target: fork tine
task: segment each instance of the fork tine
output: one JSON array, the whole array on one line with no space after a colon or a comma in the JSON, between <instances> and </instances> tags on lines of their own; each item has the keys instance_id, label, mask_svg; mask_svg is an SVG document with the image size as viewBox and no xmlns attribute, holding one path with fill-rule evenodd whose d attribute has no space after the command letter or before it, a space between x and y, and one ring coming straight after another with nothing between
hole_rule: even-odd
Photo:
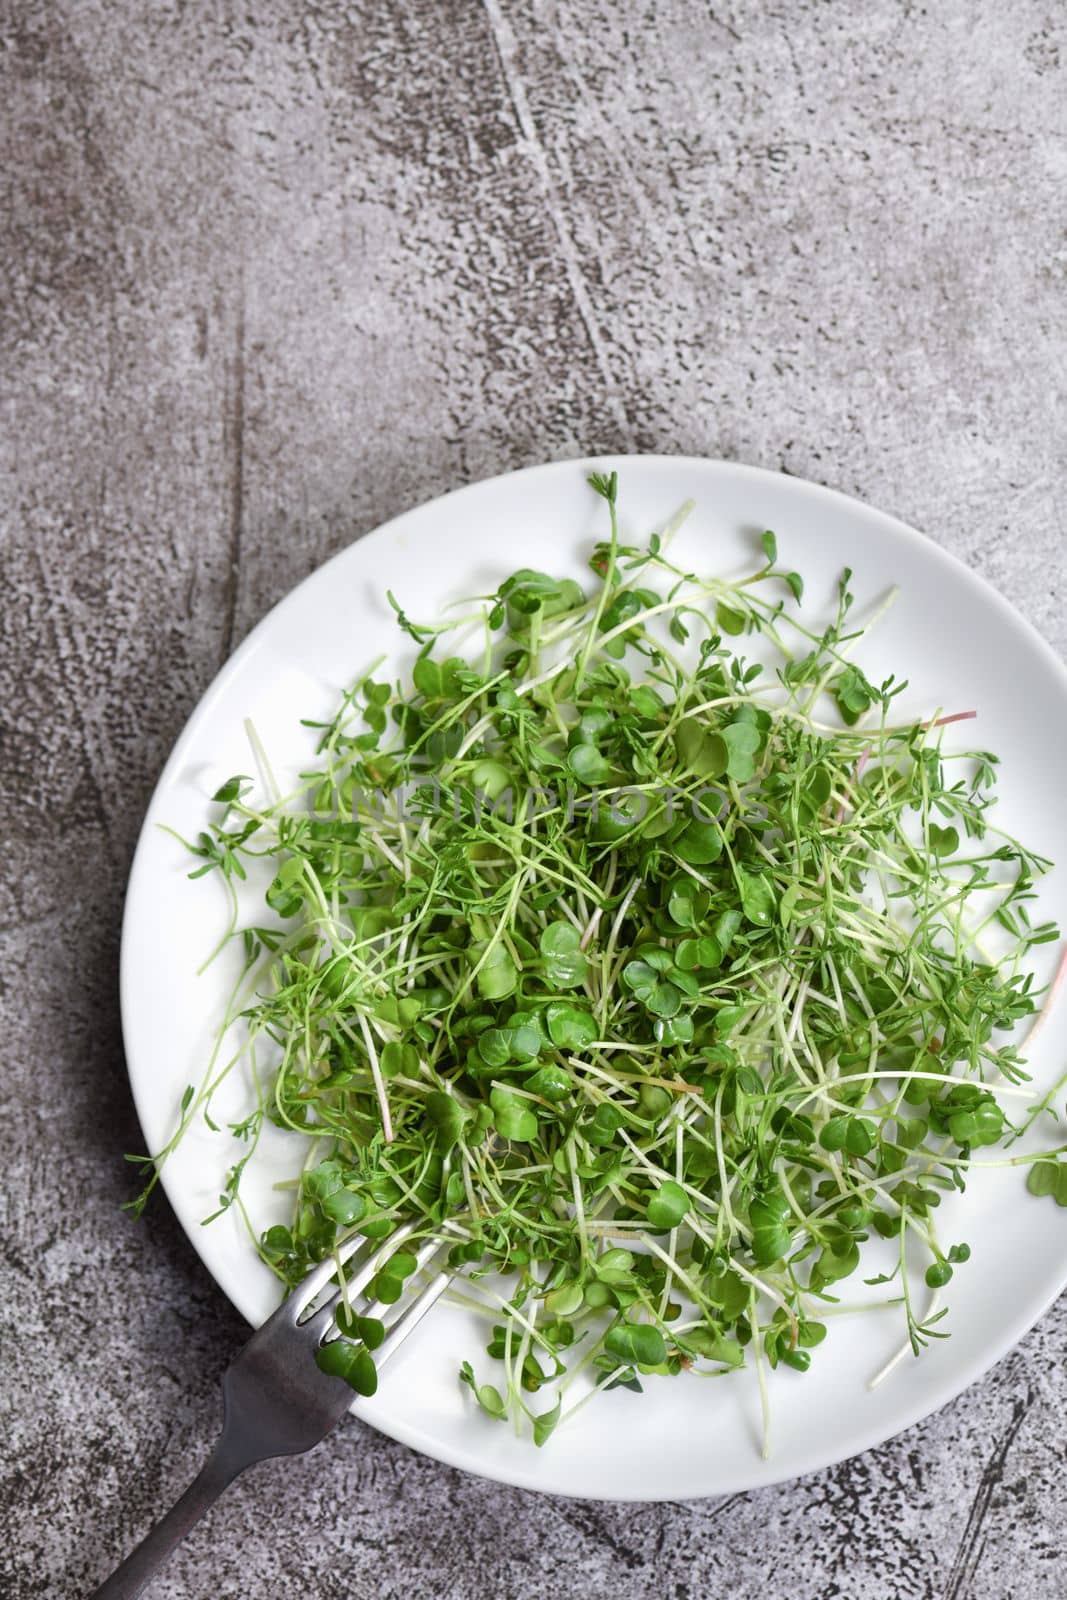
<instances>
[{"instance_id":1,"label":"fork tine","mask_svg":"<svg viewBox=\"0 0 1067 1600\"><path fill-rule=\"evenodd\" d=\"M416 1223L405 1223L382 1240L368 1240L358 1234L351 1235L335 1247L335 1251L308 1276L290 1298L288 1304L293 1307L293 1320L304 1326L319 1320L325 1311L331 1311L340 1295L340 1286L334 1288L322 1305L314 1306L337 1272L337 1257L344 1264L359 1257L354 1273L346 1276L347 1291L352 1295L360 1293L373 1277L384 1257L407 1239L415 1229Z\"/></svg>"},{"instance_id":2,"label":"fork tine","mask_svg":"<svg viewBox=\"0 0 1067 1600\"><path fill-rule=\"evenodd\" d=\"M336 1274L339 1259L343 1266L357 1256L365 1258L374 1253L378 1246L376 1241L368 1240L358 1233L353 1233L335 1245L331 1254L309 1273L289 1298L287 1304L292 1310L293 1319L299 1321L319 1297Z\"/></svg>"},{"instance_id":3,"label":"fork tine","mask_svg":"<svg viewBox=\"0 0 1067 1600\"><path fill-rule=\"evenodd\" d=\"M389 1329L384 1340L375 1353L375 1362L378 1367L388 1360L409 1336L428 1313L452 1281L453 1273L443 1270L423 1288L409 1307Z\"/></svg>"},{"instance_id":4,"label":"fork tine","mask_svg":"<svg viewBox=\"0 0 1067 1600\"><path fill-rule=\"evenodd\" d=\"M387 1354L391 1354L437 1300L452 1276L451 1272L443 1273L415 1289L419 1276L442 1250L444 1242L436 1237L423 1242L416 1252L416 1268L409 1278L400 1314L391 1322L386 1321L395 1308L376 1300L368 1301L363 1309L365 1314L378 1316L386 1325L386 1336L380 1349L387 1348ZM328 1299L300 1324L302 1330L309 1330L319 1337L328 1338L337 1332L335 1321L340 1295L339 1291ZM364 1260L359 1271L346 1280L348 1295L352 1300L359 1294L378 1267L382 1253L381 1248ZM383 1249L394 1245L414 1229L414 1223L403 1231L399 1230L382 1244Z\"/></svg>"},{"instance_id":5,"label":"fork tine","mask_svg":"<svg viewBox=\"0 0 1067 1600\"><path fill-rule=\"evenodd\" d=\"M384 1257L409 1238L417 1226L414 1222L402 1226L386 1238L377 1242L377 1246L360 1264L355 1273L346 1279L349 1295L360 1294L375 1275Z\"/></svg>"},{"instance_id":6,"label":"fork tine","mask_svg":"<svg viewBox=\"0 0 1067 1600\"><path fill-rule=\"evenodd\" d=\"M416 1268L407 1281L411 1284L415 1284L419 1276L429 1264L441 1251L444 1243L438 1238L431 1238L424 1241L415 1253ZM375 1300L371 1302L368 1308L372 1314L379 1310L383 1311L388 1315L392 1307Z\"/></svg>"},{"instance_id":7,"label":"fork tine","mask_svg":"<svg viewBox=\"0 0 1067 1600\"><path fill-rule=\"evenodd\" d=\"M376 1362L386 1361L406 1339L440 1297L454 1275L450 1270L440 1270L427 1282L422 1285L394 1319L386 1324L386 1335L376 1354ZM446 1243L437 1237L425 1241L416 1253L417 1271L411 1275L409 1282L415 1285L419 1276L441 1252ZM393 1308L374 1301L368 1308L370 1315L379 1314L385 1320Z\"/></svg>"}]
</instances>

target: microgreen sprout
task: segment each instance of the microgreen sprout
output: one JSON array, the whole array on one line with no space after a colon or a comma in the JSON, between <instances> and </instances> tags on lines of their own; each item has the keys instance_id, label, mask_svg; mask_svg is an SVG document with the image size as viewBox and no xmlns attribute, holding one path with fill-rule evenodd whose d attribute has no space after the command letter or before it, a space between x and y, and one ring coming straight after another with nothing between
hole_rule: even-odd
<instances>
[{"instance_id":1,"label":"microgreen sprout","mask_svg":"<svg viewBox=\"0 0 1067 1600\"><path fill-rule=\"evenodd\" d=\"M200 873L221 873L236 912L248 856L272 863L265 911L237 933L245 960L223 1031L240 1015L247 1037L230 1060L217 1050L201 1088L186 1092L178 1138L246 1053L258 1089L219 1208L233 1204L264 1118L311 1140L289 1221L256 1238L263 1259L291 1286L352 1230L383 1239L401 1219L444 1241L465 1302L485 1312L489 1343L459 1374L485 1415L526 1425L539 1445L574 1411L573 1381L598 1392L683 1373L726 1374L754 1359L765 1399L769 1369L809 1370L849 1277L889 1285L913 1351L948 1332L935 1299L970 1253L936 1231L942 1196L964 1186L974 1153L1015 1137L1028 1079L1012 1030L1038 1011L1027 955L1057 930L1032 918L1036 881L1049 866L990 820L996 757L947 748L944 728L970 712L900 719L901 680L872 683L855 659L866 637L845 572L831 623L812 629L797 610L804 588L767 531L742 579L701 578L671 563L665 534L631 545L621 537L616 473L589 480L607 507L611 533L593 549L587 585L522 568L464 611L481 619L482 643L469 657L446 653L451 624L412 621L390 594L400 627L420 653L404 682L364 674L317 733L317 753L295 794L258 796L254 780L235 775L214 794L215 819L190 846ZM346 1306L320 1363L369 1395L384 1321ZM380 1267L371 1289L380 1309L401 1299L416 1257L401 1250ZM1029 1188L1067 1205L1067 1165L1049 1155L1030 1163Z\"/></svg>"}]
</instances>

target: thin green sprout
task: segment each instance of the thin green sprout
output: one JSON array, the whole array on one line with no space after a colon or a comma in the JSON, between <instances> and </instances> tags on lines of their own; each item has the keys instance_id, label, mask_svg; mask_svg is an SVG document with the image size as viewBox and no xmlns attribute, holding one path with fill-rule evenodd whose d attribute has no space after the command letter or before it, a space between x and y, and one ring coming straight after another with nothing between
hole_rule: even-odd
<instances>
[{"instance_id":1,"label":"thin green sprout","mask_svg":"<svg viewBox=\"0 0 1067 1600\"><path fill-rule=\"evenodd\" d=\"M892 590L855 626L847 571L832 620L821 628L795 610L804 588L764 533L756 568L732 579L698 577L666 559L666 545L689 508L641 546L621 533L615 473L589 480L609 511L609 537L592 552L590 586L523 569L443 623L414 622L388 597L419 656L402 678L376 680L386 656L355 680L331 721L313 724L318 756L283 793L255 727L246 729L260 781L233 777L217 791L215 818L191 844L195 875L222 873L229 918L209 961L239 941L243 962L201 1083L185 1091L173 1140L148 1163L141 1208L165 1159L246 1061L254 1106L231 1130L241 1145L213 1215L236 1203L263 1260L291 1287L354 1230L382 1240L402 1218L446 1250L458 1302L497 1320L485 1357L461 1372L476 1405L543 1442L595 1395L689 1372L712 1377L754 1363L768 1451L772 1369L807 1370L831 1317L894 1305L904 1313L908 1352L945 1335L937 1296L969 1251L938 1242L936 1210L976 1166L1022 1166L1034 1191L1067 1201L1067 1148L994 1156L1057 1106L1067 1074L1040 1100L1028 1083L1016 1030L1046 1019L1028 962L1057 932L1028 911L1048 862L993 825L994 757L945 749L945 728L974 714L937 709L922 722L889 715L907 685L895 677L875 686L853 662L897 594ZM301 1173L275 1186L291 1198L291 1221L257 1234L239 1189L266 1119L306 1140ZM373 1364L339 1267L355 1385L373 1383ZM835 1290L857 1271L902 1289L889 1299L844 1304ZM372 1289L386 1306L401 1296L408 1261L385 1253ZM244 861L270 861L275 877L248 925ZM410 788L431 778L438 799L419 803ZM468 655L444 655L441 644L470 636ZM562 1397L579 1380L587 1391L563 1412ZM923 1278L934 1294L925 1315L917 1311Z\"/></svg>"}]
</instances>

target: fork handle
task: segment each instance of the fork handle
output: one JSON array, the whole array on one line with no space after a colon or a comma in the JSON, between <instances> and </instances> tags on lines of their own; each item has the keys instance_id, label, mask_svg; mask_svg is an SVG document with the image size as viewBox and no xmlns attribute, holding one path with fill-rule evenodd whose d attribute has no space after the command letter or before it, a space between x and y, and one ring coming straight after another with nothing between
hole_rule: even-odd
<instances>
[{"instance_id":1,"label":"fork handle","mask_svg":"<svg viewBox=\"0 0 1067 1600\"><path fill-rule=\"evenodd\" d=\"M110 1577L95 1591L89 1600L131 1600L140 1595L174 1549L199 1519L206 1513L234 1479L252 1462L247 1456L237 1457L224 1436L193 1481L168 1513L157 1523Z\"/></svg>"}]
</instances>

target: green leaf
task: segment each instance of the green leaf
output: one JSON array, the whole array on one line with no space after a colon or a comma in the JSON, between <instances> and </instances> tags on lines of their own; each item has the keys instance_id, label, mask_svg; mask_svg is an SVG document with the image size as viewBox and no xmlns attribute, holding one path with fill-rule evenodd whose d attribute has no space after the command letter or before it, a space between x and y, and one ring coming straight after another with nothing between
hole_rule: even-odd
<instances>
[{"instance_id":1,"label":"green leaf","mask_svg":"<svg viewBox=\"0 0 1067 1600\"><path fill-rule=\"evenodd\" d=\"M769 881L766 877L739 870L738 875L742 909L747 920L759 927L769 927L775 917L775 900L773 890Z\"/></svg>"},{"instance_id":2,"label":"green leaf","mask_svg":"<svg viewBox=\"0 0 1067 1600\"><path fill-rule=\"evenodd\" d=\"M689 821L673 846L675 854L682 860L691 865L710 865L719 858L723 849L723 834L717 822L694 820Z\"/></svg>"},{"instance_id":3,"label":"green leaf","mask_svg":"<svg viewBox=\"0 0 1067 1600\"><path fill-rule=\"evenodd\" d=\"M368 1352L342 1339L337 1339L317 1348L315 1361L322 1371L342 1379L357 1393L365 1397L372 1397L377 1389L377 1375L373 1360Z\"/></svg>"},{"instance_id":4,"label":"green leaf","mask_svg":"<svg viewBox=\"0 0 1067 1600\"><path fill-rule=\"evenodd\" d=\"M408 1076L417 1075L419 1070L419 1052L413 1044L389 1041L382 1048L379 1054L380 1065L384 1076L391 1078L401 1074Z\"/></svg>"},{"instance_id":5,"label":"green leaf","mask_svg":"<svg viewBox=\"0 0 1067 1600\"><path fill-rule=\"evenodd\" d=\"M657 1017L653 1025L653 1033L655 1040L666 1049L682 1044L691 1044L695 1036L695 1024L692 1016L684 1012L680 1012L669 1018Z\"/></svg>"},{"instance_id":6,"label":"green leaf","mask_svg":"<svg viewBox=\"0 0 1067 1600\"><path fill-rule=\"evenodd\" d=\"M589 1011L566 1002L551 1002L545 1009L545 1017L551 1042L561 1049L578 1050L598 1039L597 1026Z\"/></svg>"},{"instance_id":7,"label":"green leaf","mask_svg":"<svg viewBox=\"0 0 1067 1600\"><path fill-rule=\"evenodd\" d=\"M369 1294L375 1300L385 1305L395 1304L402 1296L404 1289L402 1277L383 1268L376 1273L369 1287Z\"/></svg>"},{"instance_id":8,"label":"green leaf","mask_svg":"<svg viewBox=\"0 0 1067 1600\"><path fill-rule=\"evenodd\" d=\"M559 920L548 924L540 935L539 945L542 955L550 956L570 954L578 950L580 945L580 935L577 929L567 921Z\"/></svg>"},{"instance_id":9,"label":"green leaf","mask_svg":"<svg viewBox=\"0 0 1067 1600\"><path fill-rule=\"evenodd\" d=\"M336 1312L336 1320L339 1331L347 1337L362 1342L369 1351L377 1350L384 1341L386 1330L383 1322L379 1319L358 1314L341 1305Z\"/></svg>"},{"instance_id":10,"label":"green leaf","mask_svg":"<svg viewBox=\"0 0 1067 1600\"><path fill-rule=\"evenodd\" d=\"M958 1145L977 1146L998 1143L1003 1134L1004 1116L999 1106L990 1098L983 1098L970 1106L951 1112L948 1118L948 1127L952 1137Z\"/></svg>"},{"instance_id":11,"label":"green leaf","mask_svg":"<svg viewBox=\"0 0 1067 1600\"><path fill-rule=\"evenodd\" d=\"M550 1063L541 1067L524 1080L524 1088L530 1093L554 1103L564 1100L573 1092L574 1084L568 1072L560 1066Z\"/></svg>"},{"instance_id":12,"label":"green leaf","mask_svg":"<svg viewBox=\"0 0 1067 1600\"><path fill-rule=\"evenodd\" d=\"M502 1088L493 1088L489 1096L494 1115L494 1127L501 1138L517 1142L531 1142L538 1137L538 1121L529 1101L510 1090Z\"/></svg>"},{"instance_id":13,"label":"green leaf","mask_svg":"<svg viewBox=\"0 0 1067 1600\"><path fill-rule=\"evenodd\" d=\"M931 853L938 857L955 855L959 848L959 834L955 827L942 827L930 822L927 829Z\"/></svg>"},{"instance_id":14,"label":"green leaf","mask_svg":"<svg viewBox=\"0 0 1067 1600\"><path fill-rule=\"evenodd\" d=\"M571 580L556 580L549 575L524 567L513 574L498 589L499 598L507 602L508 614L513 626L521 626L527 617L539 611L547 618L572 609L581 604L583 596L579 586Z\"/></svg>"},{"instance_id":15,"label":"green leaf","mask_svg":"<svg viewBox=\"0 0 1067 1600\"><path fill-rule=\"evenodd\" d=\"M616 1132L623 1124L624 1119L622 1114L614 1105L605 1103L598 1107L592 1119L584 1125L583 1130L588 1141L595 1145L609 1145L614 1141Z\"/></svg>"},{"instance_id":16,"label":"green leaf","mask_svg":"<svg viewBox=\"0 0 1067 1600\"><path fill-rule=\"evenodd\" d=\"M599 631L608 632L622 625L644 609L644 602L637 592L629 590L620 594L610 605L606 606L600 620Z\"/></svg>"},{"instance_id":17,"label":"green leaf","mask_svg":"<svg viewBox=\"0 0 1067 1600\"><path fill-rule=\"evenodd\" d=\"M800 806L802 814L807 817L815 816L828 802L832 789L830 776L825 766L817 765L806 776L800 791Z\"/></svg>"},{"instance_id":18,"label":"green leaf","mask_svg":"<svg viewBox=\"0 0 1067 1600\"><path fill-rule=\"evenodd\" d=\"M240 796L242 783L252 781L239 774L225 781L215 792L212 797L213 801L217 803L230 804Z\"/></svg>"},{"instance_id":19,"label":"green leaf","mask_svg":"<svg viewBox=\"0 0 1067 1600\"><path fill-rule=\"evenodd\" d=\"M597 473L591 474L587 480L594 491L612 505L616 502L618 490L618 477L617 472L613 470L609 474Z\"/></svg>"},{"instance_id":20,"label":"green leaf","mask_svg":"<svg viewBox=\"0 0 1067 1600\"><path fill-rule=\"evenodd\" d=\"M295 886L305 870L305 863L301 857L292 857L283 864L265 893L265 898L268 906L283 918L289 918L297 914L303 906L303 891Z\"/></svg>"},{"instance_id":21,"label":"green leaf","mask_svg":"<svg viewBox=\"0 0 1067 1600\"><path fill-rule=\"evenodd\" d=\"M416 661L412 675L415 689L430 699L438 698L441 693L441 673L438 664L427 657L421 657Z\"/></svg>"},{"instance_id":22,"label":"green leaf","mask_svg":"<svg viewBox=\"0 0 1067 1600\"><path fill-rule=\"evenodd\" d=\"M481 793L491 801L496 801L511 787L512 779L508 768L499 761L488 759L477 762L471 772L471 782L475 793Z\"/></svg>"},{"instance_id":23,"label":"green leaf","mask_svg":"<svg viewBox=\"0 0 1067 1600\"><path fill-rule=\"evenodd\" d=\"M832 692L843 720L847 725L852 726L871 708L875 698L875 691L857 667L849 666L832 682Z\"/></svg>"},{"instance_id":24,"label":"green leaf","mask_svg":"<svg viewBox=\"0 0 1067 1600\"><path fill-rule=\"evenodd\" d=\"M460 1105L453 1095L435 1089L426 1096L425 1107L428 1118L435 1128L439 1147L446 1151L452 1149L462 1136L463 1130L469 1120L469 1115Z\"/></svg>"},{"instance_id":25,"label":"green leaf","mask_svg":"<svg viewBox=\"0 0 1067 1600\"><path fill-rule=\"evenodd\" d=\"M864 1157L874 1148L877 1137L877 1126L868 1119L857 1117L847 1119L848 1123L845 1140L845 1148L849 1154L855 1157Z\"/></svg>"},{"instance_id":26,"label":"green leaf","mask_svg":"<svg viewBox=\"0 0 1067 1600\"><path fill-rule=\"evenodd\" d=\"M536 1060L542 1050L544 1042L538 1017L535 1012L518 1011L512 1014L507 1023L507 1029L510 1039L510 1053L512 1062L527 1063Z\"/></svg>"},{"instance_id":27,"label":"green leaf","mask_svg":"<svg viewBox=\"0 0 1067 1600\"><path fill-rule=\"evenodd\" d=\"M397 1250L384 1264L382 1270L401 1279L405 1279L413 1274L417 1269L417 1258L411 1252L404 1250Z\"/></svg>"},{"instance_id":28,"label":"green leaf","mask_svg":"<svg viewBox=\"0 0 1067 1600\"><path fill-rule=\"evenodd\" d=\"M721 776L726 772L729 758L729 751L724 739L717 731L708 728L694 718L686 717L680 722L674 737L675 752L680 763L685 770L699 777L712 778Z\"/></svg>"},{"instance_id":29,"label":"green leaf","mask_svg":"<svg viewBox=\"0 0 1067 1600\"><path fill-rule=\"evenodd\" d=\"M675 1015L680 1008L683 994L674 984L659 975L647 960L633 960L623 968L623 980L636 997L653 1015L666 1018Z\"/></svg>"},{"instance_id":30,"label":"green leaf","mask_svg":"<svg viewBox=\"0 0 1067 1600\"><path fill-rule=\"evenodd\" d=\"M343 1187L345 1170L338 1160L326 1160L305 1173L302 1180L304 1189L308 1196L320 1202Z\"/></svg>"},{"instance_id":31,"label":"green leaf","mask_svg":"<svg viewBox=\"0 0 1067 1600\"><path fill-rule=\"evenodd\" d=\"M577 744L568 751L567 762L573 776L581 783L588 786L604 785L610 781L612 776L612 767L593 744Z\"/></svg>"},{"instance_id":32,"label":"green leaf","mask_svg":"<svg viewBox=\"0 0 1067 1600\"><path fill-rule=\"evenodd\" d=\"M725 1320L733 1322L748 1309L750 1294L749 1286L737 1273L720 1263L712 1267L706 1278L706 1293L710 1303L720 1309Z\"/></svg>"},{"instance_id":33,"label":"green leaf","mask_svg":"<svg viewBox=\"0 0 1067 1600\"><path fill-rule=\"evenodd\" d=\"M666 1344L659 1330L648 1324L621 1322L610 1329L604 1341L605 1350L621 1362L632 1362L642 1366L657 1366L666 1360Z\"/></svg>"},{"instance_id":34,"label":"green leaf","mask_svg":"<svg viewBox=\"0 0 1067 1600\"><path fill-rule=\"evenodd\" d=\"M703 936L682 940L677 949L676 956L678 967L684 971L692 971L696 969L714 969L721 965L724 954L716 938Z\"/></svg>"},{"instance_id":35,"label":"green leaf","mask_svg":"<svg viewBox=\"0 0 1067 1600\"><path fill-rule=\"evenodd\" d=\"M498 941L489 951L477 974L476 983L479 994L486 1000L500 1000L515 991L518 979L517 969L503 941ZM470 946L469 956L473 964L480 960L488 947L487 942Z\"/></svg>"},{"instance_id":36,"label":"green leaf","mask_svg":"<svg viewBox=\"0 0 1067 1600\"><path fill-rule=\"evenodd\" d=\"M707 913L711 896L693 879L681 875L670 887L667 909L670 917L680 928L695 928L702 922Z\"/></svg>"},{"instance_id":37,"label":"green leaf","mask_svg":"<svg viewBox=\"0 0 1067 1600\"><path fill-rule=\"evenodd\" d=\"M547 1294L544 1301L546 1312L555 1317L569 1317L580 1310L584 1301L584 1293L582 1285L574 1280L559 1285Z\"/></svg>"},{"instance_id":38,"label":"green leaf","mask_svg":"<svg viewBox=\"0 0 1067 1600\"><path fill-rule=\"evenodd\" d=\"M469 1362L464 1361L460 1369L460 1381L470 1387L480 1408L496 1420L503 1420L507 1414L503 1398L496 1387L488 1384L478 1385Z\"/></svg>"},{"instance_id":39,"label":"green leaf","mask_svg":"<svg viewBox=\"0 0 1067 1600\"><path fill-rule=\"evenodd\" d=\"M1027 1179L1027 1187L1030 1193L1036 1196L1053 1198L1058 1205L1067 1207L1067 1163L1051 1159L1042 1158L1032 1164Z\"/></svg>"},{"instance_id":40,"label":"green leaf","mask_svg":"<svg viewBox=\"0 0 1067 1600\"><path fill-rule=\"evenodd\" d=\"M586 958L580 947L580 934L572 924L564 921L557 921L548 925L541 934L539 944L540 950L545 959L545 974L547 982L555 987L571 988L580 986L584 981L587 968Z\"/></svg>"},{"instance_id":41,"label":"green leaf","mask_svg":"<svg viewBox=\"0 0 1067 1600\"><path fill-rule=\"evenodd\" d=\"M487 1029L478 1036L477 1051L482 1062L490 1069L499 1070L512 1061L512 1031L505 1027L492 1027Z\"/></svg>"},{"instance_id":42,"label":"green leaf","mask_svg":"<svg viewBox=\"0 0 1067 1600\"><path fill-rule=\"evenodd\" d=\"M742 913L731 907L721 911L712 924L712 936L722 955L720 959L724 959L742 925Z\"/></svg>"},{"instance_id":43,"label":"green leaf","mask_svg":"<svg viewBox=\"0 0 1067 1600\"><path fill-rule=\"evenodd\" d=\"M679 1339L679 1343L692 1353L703 1358L717 1361L731 1368L740 1368L744 1363L744 1351L739 1342L710 1327L700 1327L689 1330Z\"/></svg>"},{"instance_id":44,"label":"green leaf","mask_svg":"<svg viewBox=\"0 0 1067 1600\"><path fill-rule=\"evenodd\" d=\"M646 1214L650 1223L658 1230L665 1231L675 1228L682 1220L689 1209L689 1199L683 1188L672 1180L666 1180L646 1204Z\"/></svg>"},{"instance_id":45,"label":"green leaf","mask_svg":"<svg viewBox=\"0 0 1067 1600\"><path fill-rule=\"evenodd\" d=\"M720 733L727 745L731 760L737 757L749 757L757 752L761 743L761 737L759 729L747 720L738 720L725 725Z\"/></svg>"},{"instance_id":46,"label":"green leaf","mask_svg":"<svg viewBox=\"0 0 1067 1600\"><path fill-rule=\"evenodd\" d=\"M853 1241L849 1241L842 1252L823 1248L812 1268L809 1281L813 1291L818 1292L830 1284L849 1276L859 1266L859 1246Z\"/></svg>"},{"instance_id":47,"label":"green leaf","mask_svg":"<svg viewBox=\"0 0 1067 1600\"><path fill-rule=\"evenodd\" d=\"M350 1190L341 1188L323 1198L320 1203L324 1214L339 1225L349 1227L359 1222L366 1212L366 1202L363 1196Z\"/></svg>"},{"instance_id":48,"label":"green leaf","mask_svg":"<svg viewBox=\"0 0 1067 1600\"><path fill-rule=\"evenodd\" d=\"M855 1157L864 1157L874 1148L877 1138L877 1126L868 1119L846 1115L839 1115L830 1118L819 1133L818 1142L821 1147L829 1151L843 1151Z\"/></svg>"},{"instance_id":49,"label":"green leaf","mask_svg":"<svg viewBox=\"0 0 1067 1600\"><path fill-rule=\"evenodd\" d=\"M784 1195L777 1191L773 1191L754 1201L748 1210L752 1232L752 1252L757 1265L770 1266L780 1260L790 1249L791 1233L787 1221L790 1215L789 1205Z\"/></svg>"},{"instance_id":50,"label":"green leaf","mask_svg":"<svg viewBox=\"0 0 1067 1600\"><path fill-rule=\"evenodd\" d=\"M1040 1197L1051 1196L1055 1194L1058 1182L1059 1171L1057 1161L1042 1158L1031 1165L1027 1179L1027 1189L1033 1195Z\"/></svg>"},{"instance_id":51,"label":"green leaf","mask_svg":"<svg viewBox=\"0 0 1067 1600\"><path fill-rule=\"evenodd\" d=\"M773 565L777 559L777 543L775 534L768 529L760 535L760 543L768 564Z\"/></svg>"},{"instance_id":52,"label":"green leaf","mask_svg":"<svg viewBox=\"0 0 1067 1600\"><path fill-rule=\"evenodd\" d=\"M554 1405L550 1410L540 1413L533 1421L533 1436L535 1445L540 1448L546 1443L558 1424L561 1415L562 1397L558 1395Z\"/></svg>"}]
</instances>

